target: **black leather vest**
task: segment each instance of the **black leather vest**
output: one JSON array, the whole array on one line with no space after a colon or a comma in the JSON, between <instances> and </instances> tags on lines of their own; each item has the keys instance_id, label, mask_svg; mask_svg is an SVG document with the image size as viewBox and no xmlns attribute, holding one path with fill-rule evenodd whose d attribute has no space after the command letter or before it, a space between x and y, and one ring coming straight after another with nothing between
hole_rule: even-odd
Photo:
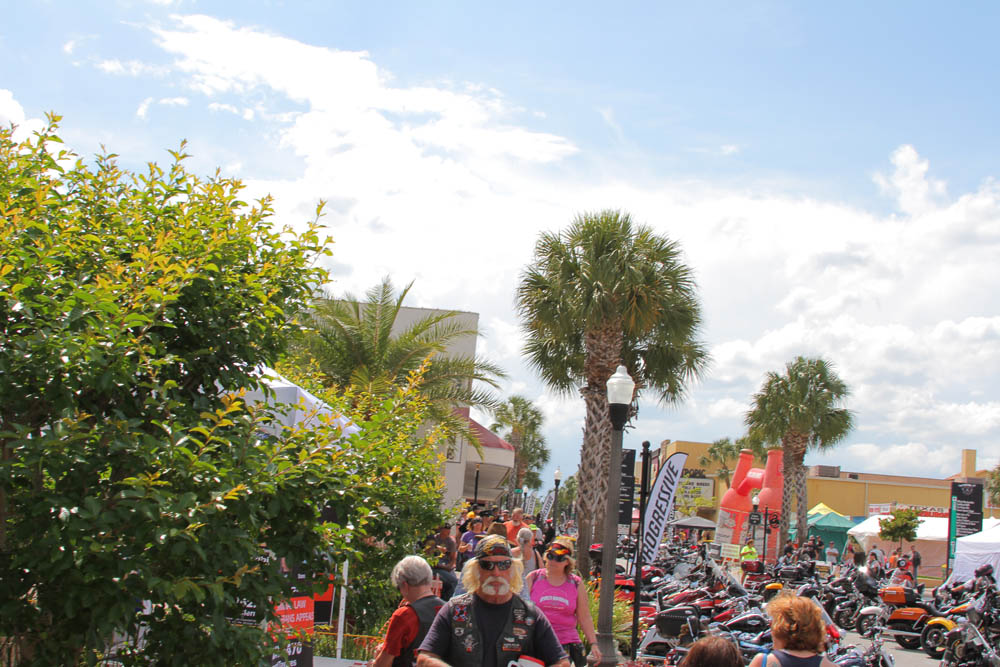
<instances>
[{"instance_id":1,"label":"black leather vest","mask_svg":"<svg viewBox=\"0 0 1000 667\"><path fill-rule=\"evenodd\" d=\"M496 647L484 647L475 616L473 600L473 594L469 593L451 599L449 603L452 631L449 654L445 657L448 664L454 667L480 667L483 663L483 651L495 649L498 667L505 667L512 660L516 662L522 654L531 654L533 649L534 625L537 620L539 613L534 604L521 598L515 594L512 599L511 613L506 622Z\"/></svg>"},{"instance_id":2,"label":"black leather vest","mask_svg":"<svg viewBox=\"0 0 1000 667\"><path fill-rule=\"evenodd\" d=\"M418 633L410 644L404 648L400 654L393 659L392 667L413 667L416 663L416 652L426 635L439 609L444 605L444 601L433 595L429 595L407 605L417 614L419 625Z\"/></svg>"}]
</instances>

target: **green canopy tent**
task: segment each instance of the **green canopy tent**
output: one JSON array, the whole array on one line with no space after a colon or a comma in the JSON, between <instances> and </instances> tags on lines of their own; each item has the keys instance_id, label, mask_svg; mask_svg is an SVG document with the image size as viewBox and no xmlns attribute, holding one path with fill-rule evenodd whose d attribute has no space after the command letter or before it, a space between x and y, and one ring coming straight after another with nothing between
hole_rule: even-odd
<instances>
[{"instance_id":1,"label":"green canopy tent","mask_svg":"<svg viewBox=\"0 0 1000 667\"><path fill-rule=\"evenodd\" d=\"M847 531L857 523L834 512L828 513L814 513L807 517L808 536L817 536L825 543L833 542L842 555L847 541ZM789 532L789 540L795 540L796 529L793 525Z\"/></svg>"}]
</instances>

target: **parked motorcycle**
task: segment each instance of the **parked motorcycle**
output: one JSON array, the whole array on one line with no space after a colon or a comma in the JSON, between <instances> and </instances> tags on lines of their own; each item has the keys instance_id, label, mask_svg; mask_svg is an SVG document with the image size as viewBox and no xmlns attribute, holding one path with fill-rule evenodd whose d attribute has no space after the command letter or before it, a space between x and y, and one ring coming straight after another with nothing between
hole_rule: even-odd
<instances>
[{"instance_id":1,"label":"parked motorcycle","mask_svg":"<svg viewBox=\"0 0 1000 667\"><path fill-rule=\"evenodd\" d=\"M887 586L879 590L880 604L866 607L860 610L856 624L857 632L863 636L869 636L876 625L884 628L901 647L908 649L921 648L921 636L927 623L931 618L942 616L943 612L935 607L933 602L926 602L921 599L917 589L898 586Z\"/></svg>"},{"instance_id":2,"label":"parked motorcycle","mask_svg":"<svg viewBox=\"0 0 1000 667\"><path fill-rule=\"evenodd\" d=\"M1000 611L997 607L997 592L994 586L984 592L971 603L966 613L966 619L945 636L945 649L940 663L941 667L976 667L981 666L1000 667Z\"/></svg>"}]
</instances>

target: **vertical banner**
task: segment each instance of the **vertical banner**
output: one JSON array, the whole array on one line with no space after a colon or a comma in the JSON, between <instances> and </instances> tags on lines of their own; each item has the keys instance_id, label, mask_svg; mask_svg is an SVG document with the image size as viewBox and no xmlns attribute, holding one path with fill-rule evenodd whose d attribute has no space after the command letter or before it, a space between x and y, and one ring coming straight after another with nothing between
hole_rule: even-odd
<instances>
[{"instance_id":1,"label":"vertical banner","mask_svg":"<svg viewBox=\"0 0 1000 667\"><path fill-rule=\"evenodd\" d=\"M548 519L554 502L554 491L549 491L542 505L542 509L540 513L539 520L543 522Z\"/></svg>"},{"instance_id":2,"label":"vertical banner","mask_svg":"<svg viewBox=\"0 0 1000 667\"><path fill-rule=\"evenodd\" d=\"M983 516L983 487L982 483L964 482L951 482L951 498L949 518L948 549L948 566L949 572L954 566L954 556L957 538L977 533L982 530Z\"/></svg>"},{"instance_id":3,"label":"vertical banner","mask_svg":"<svg viewBox=\"0 0 1000 667\"><path fill-rule=\"evenodd\" d=\"M525 501L524 514L533 516L535 512L535 508L537 503L537 499L534 494L530 494Z\"/></svg>"},{"instance_id":4,"label":"vertical banner","mask_svg":"<svg viewBox=\"0 0 1000 667\"><path fill-rule=\"evenodd\" d=\"M656 478L643 519L642 557L644 562L650 563L654 561L673 505L674 498L688 455L682 452L675 452L663 464Z\"/></svg>"},{"instance_id":5,"label":"vertical banner","mask_svg":"<svg viewBox=\"0 0 1000 667\"><path fill-rule=\"evenodd\" d=\"M635 469L636 449L623 449L621 472L622 476L619 497L619 511L618 524L627 526L627 533L631 533L632 515L634 507L635 487Z\"/></svg>"}]
</instances>

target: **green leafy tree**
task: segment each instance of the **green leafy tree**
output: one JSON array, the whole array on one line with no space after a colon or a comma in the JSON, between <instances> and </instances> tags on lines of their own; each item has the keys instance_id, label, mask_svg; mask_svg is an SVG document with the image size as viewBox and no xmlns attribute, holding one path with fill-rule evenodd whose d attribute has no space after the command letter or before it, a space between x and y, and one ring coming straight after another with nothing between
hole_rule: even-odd
<instances>
[{"instance_id":1,"label":"green leafy tree","mask_svg":"<svg viewBox=\"0 0 1000 667\"><path fill-rule=\"evenodd\" d=\"M849 394L848 386L836 375L831 364L820 358L805 358L800 356L786 366L786 372L782 375L772 372L768 373L761 390L753 395L753 405L745 419L751 441L782 447L784 481L780 530L780 546L787 540L792 499L795 499L797 514L797 535L807 535L807 496L804 457L809 448L824 450L834 446L845 438L853 428L853 416L849 410L840 406Z\"/></svg>"},{"instance_id":2,"label":"green leafy tree","mask_svg":"<svg viewBox=\"0 0 1000 667\"><path fill-rule=\"evenodd\" d=\"M339 427L328 419L313 427L276 430L274 409L242 404L241 391L259 386L256 368L276 363L297 314L327 277L314 260L329 249L313 223L303 234L273 227L269 199L252 208L239 199L240 183L217 176L206 181L185 172L183 146L166 169L152 163L142 175L121 170L111 155L98 156L92 167L60 149L55 117L32 139L15 144L10 129L0 129L0 592L0 636L8 638L18 664L49 665L97 664L112 652L122 664L256 665L268 659L275 642L265 628L227 623L251 603L266 621L276 620L273 604L290 596L291 583L280 563L296 564L322 586L332 563L356 555L368 528L380 537L395 523L378 508L393 507L425 477L424 469L410 477L407 458L426 411L416 402L403 416L393 403L370 407L370 418L358 417L366 436L344 441ZM324 510L342 519L322 521Z\"/></svg>"},{"instance_id":3,"label":"green leafy tree","mask_svg":"<svg viewBox=\"0 0 1000 667\"><path fill-rule=\"evenodd\" d=\"M579 476L579 552L584 569L595 523L603 518L612 433L605 384L618 365L625 365L636 382L635 397L644 391L656 391L662 403L674 403L682 397L687 383L698 377L708 357L697 337L701 321L701 311L691 270L682 261L678 244L656 234L650 227L634 224L629 214L607 210L579 215L563 233L543 233L535 245L534 259L523 273L517 291L517 305L527 340L525 351L529 361L548 385L565 394L578 389L586 405L586 412Z\"/></svg>"},{"instance_id":4,"label":"green leafy tree","mask_svg":"<svg viewBox=\"0 0 1000 667\"><path fill-rule=\"evenodd\" d=\"M513 488L527 488L537 490L541 487L542 481L539 475L541 470L549 461L550 453L541 431L544 421L543 413L524 397L515 395L500 405L494 412L495 423L491 425L490 430L497 433L514 447L515 456L512 474L508 474L508 484L512 493Z\"/></svg>"},{"instance_id":5,"label":"green leafy tree","mask_svg":"<svg viewBox=\"0 0 1000 667\"><path fill-rule=\"evenodd\" d=\"M699 464L708 467L714 465L718 466L716 473L719 479L723 481L728 488L733 470L730 466L738 460L742 445L740 441L733 443L730 438L727 437L713 441L706 454L699 458Z\"/></svg>"},{"instance_id":6,"label":"green leafy tree","mask_svg":"<svg viewBox=\"0 0 1000 667\"><path fill-rule=\"evenodd\" d=\"M576 501L578 488L577 479L576 475L571 475L562 481L559 488L558 501L560 514L571 515L571 509Z\"/></svg>"},{"instance_id":7,"label":"green leafy tree","mask_svg":"<svg viewBox=\"0 0 1000 667\"><path fill-rule=\"evenodd\" d=\"M309 390L329 405L353 412L355 423L362 429L350 442L353 456L347 484L364 486L364 494L358 503L335 502L326 508L355 524L350 567L350 586L355 593L348 596L348 617L353 634L378 635L399 603L399 593L391 584L389 576L394 565L404 556L414 553L414 548L446 518L441 504L443 489L437 445L448 438L448 431L440 425L431 429L424 428L430 409L429 400L420 389L428 364L411 374L407 384L396 388L387 396L353 388L340 392L324 387L321 375L306 373L286 362L277 366L287 378Z\"/></svg>"},{"instance_id":8,"label":"green leafy tree","mask_svg":"<svg viewBox=\"0 0 1000 667\"><path fill-rule=\"evenodd\" d=\"M479 335L477 331L464 326L457 311L433 313L406 327L396 325L399 314L412 283L397 293L388 277L367 293L363 301L349 294L340 299L322 298L316 301L311 310L303 315L305 331L293 347L291 359L302 368L315 367L322 373L324 386L344 389L349 386L382 395L408 383L410 374L420 368L428 358L433 361L424 373L420 390L428 396L431 418L474 443L479 444L467 421L455 413L456 406L478 407L490 411L498 407L499 402L492 392L481 386L496 388L505 375L499 367L485 360L447 353L448 345L462 337Z\"/></svg>"},{"instance_id":9,"label":"green leafy tree","mask_svg":"<svg viewBox=\"0 0 1000 667\"><path fill-rule=\"evenodd\" d=\"M992 469L988 475L986 482L987 488L987 492L991 501L994 506L1000 506L1000 463Z\"/></svg>"},{"instance_id":10,"label":"green leafy tree","mask_svg":"<svg viewBox=\"0 0 1000 667\"><path fill-rule=\"evenodd\" d=\"M887 519L879 519L879 537L884 540L897 542L900 547L903 541L915 542L919 525L921 521L918 510L912 509L895 509Z\"/></svg>"}]
</instances>

